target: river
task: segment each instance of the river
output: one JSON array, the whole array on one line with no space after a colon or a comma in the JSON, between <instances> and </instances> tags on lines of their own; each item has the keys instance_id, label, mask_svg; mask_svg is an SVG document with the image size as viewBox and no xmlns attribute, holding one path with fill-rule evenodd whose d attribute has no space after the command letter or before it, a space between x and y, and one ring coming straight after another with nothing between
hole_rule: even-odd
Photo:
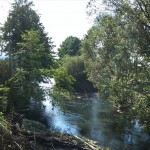
<instances>
[{"instance_id":1,"label":"river","mask_svg":"<svg viewBox=\"0 0 150 150\"><path fill-rule=\"evenodd\" d=\"M121 118L119 114L115 110L115 109L111 103L105 100L102 100L96 93L89 94L79 95L79 99L65 102L63 106L61 105L55 105L53 108L52 102L52 98L46 95L46 100L43 102L44 106L44 114L47 118L50 130L52 130L65 133L72 134L79 136L83 136L93 140L97 141L98 145L111 148L113 150L150 150L150 136L144 132L144 128L140 124L138 120L132 121L125 120Z\"/></svg>"}]
</instances>

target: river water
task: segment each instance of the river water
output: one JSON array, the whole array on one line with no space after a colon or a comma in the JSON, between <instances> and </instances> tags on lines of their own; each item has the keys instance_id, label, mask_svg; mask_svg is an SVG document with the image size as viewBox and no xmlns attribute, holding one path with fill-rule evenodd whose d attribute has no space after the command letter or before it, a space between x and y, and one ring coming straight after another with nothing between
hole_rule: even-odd
<instances>
[{"instance_id":1,"label":"river water","mask_svg":"<svg viewBox=\"0 0 150 150\"><path fill-rule=\"evenodd\" d=\"M77 135L78 136L83 136L95 141L97 141L97 144L104 147L108 147L114 150L150 150L150 136L144 132L143 128L140 124L138 120L130 122L126 120L122 119L118 113L116 113L115 109L111 103L105 100L100 99L97 93L91 93L93 94L79 95L79 99L72 101L68 101L64 103L62 108L62 105L57 105L56 104L54 108L52 104L52 99L48 96L46 96L46 100L43 103L45 107L44 112L45 116L47 116L49 127L49 129L60 132Z\"/></svg>"}]
</instances>

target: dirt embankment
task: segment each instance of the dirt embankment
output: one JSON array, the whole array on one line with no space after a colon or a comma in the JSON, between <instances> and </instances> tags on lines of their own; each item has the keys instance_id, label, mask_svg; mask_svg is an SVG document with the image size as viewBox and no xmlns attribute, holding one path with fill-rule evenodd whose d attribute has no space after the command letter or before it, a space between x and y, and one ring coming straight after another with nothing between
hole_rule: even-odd
<instances>
[{"instance_id":1,"label":"dirt embankment","mask_svg":"<svg viewBox=\"0 0 150 150\"><path fill-rule=\"evenodd\" d=\"M24 120L20 120L21 117L17 114L18 115L11 116L9 119L11 118L11 128L9 132L5 131L0 125L0 150L107 150L98 146L97 146L95 142L82 137L78 137L73 135L64 134L52 132L48 130L45 129L44 125L38 122L32 121L26 119Z\"/></svg>"}]
</instances>

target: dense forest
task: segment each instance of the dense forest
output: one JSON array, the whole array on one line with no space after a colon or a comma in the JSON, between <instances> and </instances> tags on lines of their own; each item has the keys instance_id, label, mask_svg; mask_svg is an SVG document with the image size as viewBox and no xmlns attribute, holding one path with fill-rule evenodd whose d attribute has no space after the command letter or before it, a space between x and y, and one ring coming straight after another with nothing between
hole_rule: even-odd
<instances>
[{"instance_id":1,"label":"dense forest","mask_svg":"<svg viewBox=\"0 0 150 150\"><path fill-rule=\"evenodd\" d=\"M55 79L55 84L52 95L58 102L63 99L64 101L70 99L76 99L77 93L88 93L97 92L103 99L111 101L116 108L125 118L132 119L138 119L144 125L145 129L150 132L150 62L150 0L125 0L105 0L106 11L101 12L100 8L96 8L97 4L95 1L91 0L87 5L89 15L96 14L96 17L93 25L82 39L72 36L66 37L58 49L58 54L53 51L54 45L51 37L49 37L40 21L40 17L32 7L33 3L26 0L16 0L12 5L5 23L0 29L0 50L8 57L5 59L0 59L0 134L3 135L7 132L11 133L11 123L8 118L9 114L23 112L29 108L31 102L39 102L44 100L44 91L39 85L39 83L43 82L47 77ZM55 57L57 54L59 58Z\"/></svg>"}]
</instances>

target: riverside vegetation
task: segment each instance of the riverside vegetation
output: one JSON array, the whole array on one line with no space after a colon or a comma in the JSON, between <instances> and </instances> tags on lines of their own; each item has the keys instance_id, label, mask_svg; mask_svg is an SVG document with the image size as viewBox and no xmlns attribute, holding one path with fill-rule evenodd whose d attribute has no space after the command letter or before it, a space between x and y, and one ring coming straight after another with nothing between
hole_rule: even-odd
<instances>
[{"instance_id":1,"label":"riverside vegetation","mask_svg":"<svg viewBox=\"0 0 150 150\"><path fill-rule=\"evenodd\" d=\"M54 78L56 83L51 94L59 103L62 99L64 103L68 100L75 99L77 93L98 92L103 99L108 99L116 106L116 110L121 113L124 118L133 119L138 119L143 125L148 132L150 132L150 89L149 84L150 74L150 42L150 36L149 32L150 28L150 0L135 0L131 1L107 0L104 1L107 11L101 12L100 8L95 9L98 5L92 0L87 5L90 16L94 11L97 15L94 24L81 41L78 37L69 36L63 41L58 50L59 59L54 58L56 55L53 51L54 45L51 39L45 31L44 27L40 21L40 17L33 8L33 3L26 0L16 0L12 5L7 19L0 29L0 50L5 53L7 57L5 60L0 60L0 147L3 149L50 149L60 148L77 149L102 149L96 146L94 142L86 139L68 135L64 135L46 130L44 125L34 121L30 121L26 119L25 112L29 110L31 103L36 102L44 101L44 90L40 88L39 83L44 81L46 77Z\"/></svg>"}]
</instances>

